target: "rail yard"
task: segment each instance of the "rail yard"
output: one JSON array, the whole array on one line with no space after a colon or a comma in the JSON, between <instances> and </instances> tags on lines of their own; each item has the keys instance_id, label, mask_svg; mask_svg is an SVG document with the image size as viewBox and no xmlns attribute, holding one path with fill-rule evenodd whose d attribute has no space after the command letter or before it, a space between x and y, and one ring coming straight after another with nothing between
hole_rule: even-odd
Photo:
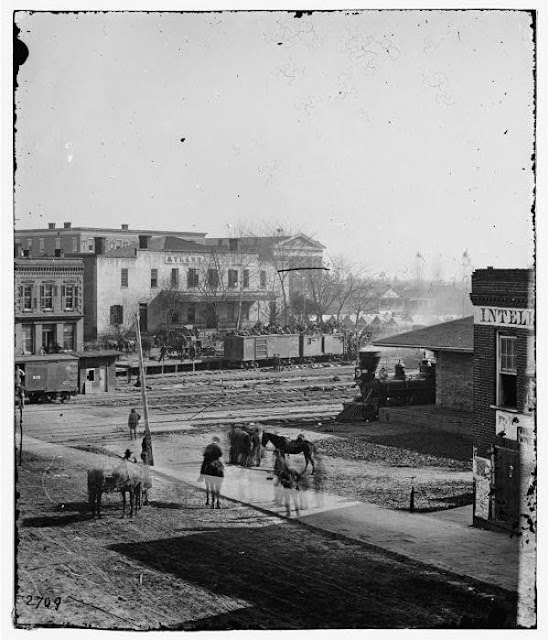
<instances>
[{"instance_id":1,"label":"rail yard","mask_svg":"<svg viewBox=\"0 0 549 640\"><path fill-rule=\"evenodd\" d=\"M270 370L201 371L150 376L146 379L155 462L150 501L133 519L121 519L118 497L105 497L103 519L89 517L85 481L86 468L98 457L114 463L128 446L138 454L138 444L129 440L126 421L130 406L140 407L140 389L120 377L115 394L75 397L70 403L26 404L23 414L24 428L22 466L17 468L20 493L17 618L21 625L57 623L98 628L151 629L402 627L460 626L464 608L481 623L487 601L493 601L495 591L510 611L514 605L510 592L455 579L417 562L396 559L385 551L313 530L274 510L256 507L254 495L266 489L274 460L268 446L258 468L229 468L220 511L203 508L204 495L195 481L204 445L216 434L228 459L227 433L231 425L255 427L293 437L302 432L314 445L318 468L308 487L313 504L319 488L326 500L342 501L343 506L361 501L402 512L410 508L410 487L415 486L415 509L428 513L471 501L470 444L466 438L441 436L428 429L380 422L343 424L333 422L344 401L352 396L353 366L327 364ZM425 606L424 589L436 593L435 602ZM377 611L375 602L390 593L389 604ZM293 468L303 469L303 456L291 456ZM345 608L335 604L351 598ZM326 558L331 574L326 581Z\"/></svg>"}]
</instances>

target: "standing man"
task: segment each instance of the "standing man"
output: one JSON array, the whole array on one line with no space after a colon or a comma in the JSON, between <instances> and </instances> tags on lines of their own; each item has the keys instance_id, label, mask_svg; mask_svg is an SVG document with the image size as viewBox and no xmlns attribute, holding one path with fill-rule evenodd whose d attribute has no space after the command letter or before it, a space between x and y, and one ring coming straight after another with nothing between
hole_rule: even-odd
<instances>
[{"instance_id":1,"label":"standing man","mask_svg":"<svg viewBox=\"0 0 549 640\"><path fill-rule=\"evenodd\" d=\"M129 415L128 420L128 425L130 432L130 439L136 439L137 435L136 433L138 424L141 417L140 414L137 413L135 408L132 408Z\"/></svg>"},{"instance_id":2,"label":"standing man","mask_svg":"<svg viewBox=\"0 0 549 640\"><path fill-rule=\"evenodd\" d=\"M143 504L146 505L148 504L148 492L151 487L152 489L152 481L149 469L150 460L149 457L149 444L147 441L147 436L145 436L142 441L142 450L140 456L142 460L143 464L143 475L142 492Z\"/></svg>"},{"instance_id":3,"label":"standing man","mask_svg":"<svg viewBox=\"0 0 549 640\"><path fill-rule=\"evenodd\" d=\"M19 365L15 365L15 389L16 395L22 407L24 405L25 375L24 369L21 369Z\"/></svg>"}]
</instances>

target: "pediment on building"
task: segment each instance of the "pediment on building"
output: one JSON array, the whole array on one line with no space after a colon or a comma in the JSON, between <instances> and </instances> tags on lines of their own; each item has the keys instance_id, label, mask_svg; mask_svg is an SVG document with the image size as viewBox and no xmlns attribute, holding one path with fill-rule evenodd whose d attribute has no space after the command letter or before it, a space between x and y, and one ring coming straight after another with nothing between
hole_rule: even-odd
<instances>
[{"instance_id":1,"label":"pediment on building","mask_svg":"<svg viewBox=\"0 0 549 640\"><path fill-rule=\"evenodd\" d=\"M321 251L326 248L323 244L315 240L302 233L289 237L281 242L280 246L287 250L288 249L297 251L300 250L314 250Z\"/></svg>"}]
</instances>

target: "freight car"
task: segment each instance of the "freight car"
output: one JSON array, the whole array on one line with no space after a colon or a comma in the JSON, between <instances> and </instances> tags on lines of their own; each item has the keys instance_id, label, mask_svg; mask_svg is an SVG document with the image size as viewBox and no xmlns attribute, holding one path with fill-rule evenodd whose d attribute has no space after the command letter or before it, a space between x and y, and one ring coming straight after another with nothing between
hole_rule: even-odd
<instances>
[{"instance_id":1,"label":"freight car","mask_svg":"<svg viewBox=\"0 0 549 640\"><path fill-rule=\"evenodd\" d=\"M311 361L323 361L341 359L345 353L345 343L344 336L339 334L314 335L302 334L269 334L265 335L242 336L236 335L226 336L224 340L224 347L223 364L229 367L252 367L260 364L269 365L275 362L287 363Z\"/></svg>"},{"instance_id":2,"label":"freight car","mask_svg":"<svg viewBox=\"0 0 549 640\"><path fill-rule=\"evenodd\" d=\"M57 354L55 355L38 355L20 356L16 358L15 363L24 373L24 391L26 399L32 402L51 402L58 399L62 402L70 400L71 396L78 393L78 357L68 354Z\"/></svg>"}]
</instances>

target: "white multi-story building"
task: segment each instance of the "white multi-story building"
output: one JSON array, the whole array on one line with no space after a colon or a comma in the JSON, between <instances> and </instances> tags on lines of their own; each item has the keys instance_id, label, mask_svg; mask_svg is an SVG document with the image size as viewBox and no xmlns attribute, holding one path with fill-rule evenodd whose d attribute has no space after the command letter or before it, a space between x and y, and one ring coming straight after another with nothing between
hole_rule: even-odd
<instances>
[{"instance_id":1,"label":"white multi-story building","mask_svg":"<svg viewBox=\"0 0 549 640\"><path fill-rule=\"evenodd\" d=\"M153 333L189 325L204 329L236 329L248 327L258 322L286 324L290 319L289 307L293 292L301 290L304 272L299 269L322 265L324 245L303 234L289 236L222 238L205 238L205 233L130 230L127 224L118 229L74 227L68 222L59 230L52 222L47 229L16 230L15 236L22 255L30 257L78 257L84 261L83 305L84 309L84 340L93 341L102 336L132 330L138 312L142 330Z\"/></svg>"},{"instance_id":2,"label":"white multi-story building","mask_svg":"<svg viewBox=\"0 0 549 640\"><path fill-rule=\"evenodd\" d=\"M161 237L152 242L150 237L141 235L138 247L129 247L111 251L104 251L104 239L95 237L96 254L84 257L85 267L84 305L86 341L94 340L98 337L122 331L131 331L138 312L142 331L151 333L191 325L204 329L234 329L268 321L276 295L277 277L272 265L262 262L257 253L241 250L236 246L207 246L171 237Z\"/></svg>"}]
</instances>

